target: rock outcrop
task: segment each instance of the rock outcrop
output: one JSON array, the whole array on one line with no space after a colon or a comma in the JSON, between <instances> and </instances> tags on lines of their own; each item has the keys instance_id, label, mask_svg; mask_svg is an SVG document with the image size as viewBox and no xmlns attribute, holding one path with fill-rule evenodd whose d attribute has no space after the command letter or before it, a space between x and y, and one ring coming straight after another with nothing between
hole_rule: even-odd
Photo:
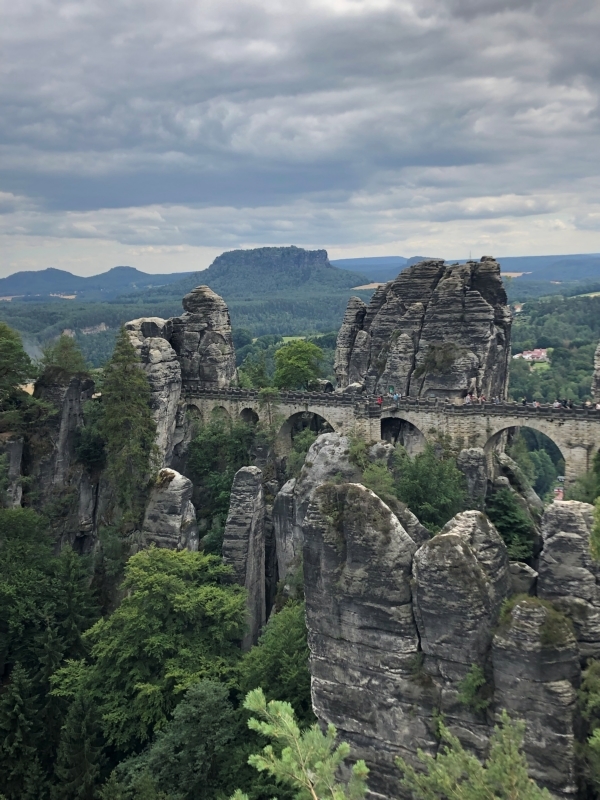
<instances>
[{"instance_id":1,"label":"rock outcrop","mask_svg":"<svg viewBox=\"0 0 600 800\"><path fill-rule=\"evenodd\" d=\"M308 508L304 524L304 562L306 609L309 638L313 709L321 721L335 723L341 738L351 743L354 757L365 758L373 767L369 780L370 790L385 797L398 797L399 774L393 764L394 755L411 756L418 746L434 753L436 745L431 715L436 703L433 691L415 677L418 661L418 637L411 605L411 563L416 546L389 508L372 492L358 484L326 484L317 489Z\"/></svg>"},{"instance_id":2,"label":"rock outcrop","mask_svg":"<svg viewBox=\"0 0 600 800\"><path fill-rule=\"evenodd\" d=\"M206 388L226 388L236 377L235 353L233 344L229 311L223 299L206 286L199 286L183 298L184 315L172 320L172 334L169 339L179 358L183 380L191 379L200 381L200 386Z\"/></svg>"},{"instance_id":3,"label":"rock outcrop","mask_svg":"<svg viewBox=\"0 0 600 800\"><path fill-rule=\"evenodd\" d=\"M20 507L22 496L21 465L22 461L24 441L22 437L16 434L10 433L0 434L0 456L4 461L5 478L7 482L4 501L9 508L13 508Z\"/></svg>"},{"instance_id":4,"label":"rock outcrop","mask_svg":"<svg viewBox=\"0 0 600 800\"><path fill-rule=\"evenodd\" d=\"M505 545L487 517L479 511L465 511L450 521L438 535L417 546L390 508L359 484L327 484L316 488L304 519L304 570L314 709L321 723L334 722L357 758L363 757L372 768L369 785L374 797L409 800L392 765L395 753L414 763L417 747L436 753L435 720L439 714L468 750L485 758L493 728L502 709L526 723L524 746L531 776L558 798L574 798L577 781L576 735L580 734L576 702L583 658L600 655L596 571L588 550L593 508L580 502L555 502L546 511L543 522L544 544L538 573L526 564L508 561ZM463 687L475 666L486 681L472 696Z\"/></svg>"},{"instance_id":5,"label":"rock outcrop","mask_svg":"<svg viewBox=\"0 0 600 800\"><path fill-rule=\"evenodd\" d=\"M191 501L193 486L190 480L174 470L164 467L158 474L155 484L152 488L148 502L142 527L143 538L147 547L151 544L168 549L197 551L199 541L195 510Z\"/></svg>"},{"instance_id":6,"label":"rock outcrop","mask_svg":"<svg viewBox=\"0 0 600 800\"><path fill-rule=\"evenodd\" d=\"M167 340L170 324L160 318L143 318L128 322L125 327L141 361L149 382L151 393L151 405L157 428L156 433L156 444L161 465L170 465L173 454L174 437L182 384L181 367L176 353Z\"/></svg>"},{"instance_id":7,"label":"rock outcrop","mask_svg":"<svg viewBox=\"0 0 600 800\"><path fill-rule=\"evenodd\" d=\"M486 454L482 448L468 448L460 450L456 461L458 469L464 474L467 488L467 493L470 501L479 508L483 508L487 492L488 476Z\"/></svg>"},{"instance_id":8,"label":"rock outcrop","mask_svg":"<svg viewBox=\"0 0 600 800\"><path fill-rule=\"evenodd\" d=\"M591 389L595 404L596 403L600 403L600 343L596 349L594 357L594 370Z\"/></svg>"},{"instance_id":9,"label":"rock outcrop","mask_svg":"<svg viewBox=\"0 0 600 800\"><path fill-rule=\"evenodd\" d=\"M279 579L283 580L297 569L301 562L303 542L303 523L312 495L317 487L334 479L342 481L359 481L361 477L361 470L349 461L350 441L348 437L333 433L326 433L319 436L311 446L306 456L299 478L288 481L276 496L273 511L273 518L279 574Z\"/></svg>"},{"instance_id":10,"label":"rock outcrop","mask_svg":"<svg viewBox=\"0 0 600 800\"><path fill-rule=\"evenodd\" d=\"M262 482L262 472L258 467L242 467L235 475L232 487L229 511L225 526L223 542L223 562L231 567L233 574L232 579L247 590L248 632L242 642L243 649L247 650L258 641L259 634L266 620L265 579L265 506Z\"/></svg>"},{"instance_id":11,"label":"rock outcrop","mask_svg":"<svg viewBox=\"0 0 600 800\"><path fill-rule=\"evenodd\" d=\"M406 269L393 281L377 289L367 307L357 298L351 298L338 338L335 368L339 389L354 383L364 384L369 392L387 391L390 384L403 395L419 397L434 396L452 399L463 397L470 391L480 395L505 397L508 381L511 317L500 275L500 266L493 258L483 257L480 262L446 265L443 260L427 260Z\"/></svg>"},{"instance_id":12,"label":"rock outcrop","mask_svg":"<svg viewBox=\"0 0 600 800\"><path fill-rule=\"evenodd\" d=\"M419 548L413 561L413 609L419 633L425 673L430 676L440 693L440 711L444 715L451 730L481 755L485 753L489 733L486 721L459 702L460 685L474 664L486 671L490 646L502 603L510 591L509 563L505 545L494 527L482 512L468 511L456 516L434 537Z\"/></svg>"},{"instance_id":13,"label":"rock outcrop","mask_svg":"<svg viewBox=\"0 0 600 800\"><path fill-rule=\"evenodd\" d=\"M494 700L497 709L506 709L509 715L526 721L524 752L527 758L530 774L539 784L548 788L555 797L572 798L576 794L575 761L576 688L580 672L578 647L569 622L564 616L549 606L544 606L536 597L519 601L506 616L494 638L493 647Z\"/></svg>"},{"instance_id":14,"label":"rock outcrop","mask_svg":"<svg viewBox=\"0 0 600 800\"><path fill-rule=\"evenodd\" d=\"M600 657L600 565L591 558L589 544L593 521L593 507L589 504L573 501L556 501L547 508L542 521L543 549L539 558L537 594L567 614L572 620L582 657Z\"/></svg>"}]
</instances>

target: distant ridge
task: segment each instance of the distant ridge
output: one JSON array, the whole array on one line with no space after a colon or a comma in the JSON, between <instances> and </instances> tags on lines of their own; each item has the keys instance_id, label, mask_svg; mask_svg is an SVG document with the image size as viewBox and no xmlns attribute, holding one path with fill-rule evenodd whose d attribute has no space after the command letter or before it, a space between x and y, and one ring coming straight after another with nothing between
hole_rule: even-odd
<instances>
[{"instance_id":1,"label":"distant ridge","mask_svg":"<svg viewBox=\"0 0 600 800\"><path fill-rule=\"evenodd\" d=\"M88 277L81 277L60 269L50 268L39 271L21 271L0 280L0 296L23 296L27 297L38 296L45 298L54 295L76 295L78 299L110 299L124 293L155 286L160 286L175 282L192 273L148 274L129 266L117 266L101 274Z\"/></svg>"}]
</instances>

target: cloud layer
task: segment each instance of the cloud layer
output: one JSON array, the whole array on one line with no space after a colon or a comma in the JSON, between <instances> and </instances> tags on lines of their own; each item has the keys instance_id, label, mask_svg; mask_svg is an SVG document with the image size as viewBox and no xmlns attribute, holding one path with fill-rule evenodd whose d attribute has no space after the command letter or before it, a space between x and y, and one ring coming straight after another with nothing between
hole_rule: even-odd
<instances>
[{"instance_id":1,"label":"cloud layer","mask_svg":"<svg viewBox=\"0 0 600 800\"><path fill-rule=\"evenodd\" d=\"M457 257L485 250L503 254L600 251L599 4L594 0L265 0L78 0L0 0L0 104L0 197L1 275L22 268L64 266L83 273L108 268L107 257L162 271L205 266L220 249L267 244L326 246L333 255L433 253Z\"/></svg>"}]
</instances>

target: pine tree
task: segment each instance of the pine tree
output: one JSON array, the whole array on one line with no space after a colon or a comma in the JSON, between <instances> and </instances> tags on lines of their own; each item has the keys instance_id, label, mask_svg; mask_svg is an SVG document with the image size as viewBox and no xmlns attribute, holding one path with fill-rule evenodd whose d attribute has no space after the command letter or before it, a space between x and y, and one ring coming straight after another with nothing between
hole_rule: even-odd
<instances>
[{"instance_id":1,"label":"pine tree","mask_svg":"<svg viewBox=\"0 0 600 800\"><path fill-rule=\"evenodd\" d=\"M64 700L51 694L51 677L60 666L64 655L64 644L55 626L48 626L39 637L39 668L35 678L36 683L41 693L42 701L39 717L40 723L43 730L43 737L40 748L40 756L47 765L53 763L60 740L60 731L64 714Z\"/></svg>"},{"instance_id":2,"label":"pine tree","mask_svg":"<svg viewBox=\"0 0 600 800\"><path fill-rule=\"evenodd\" d=\"M21 800L22 788L32 781L29 775L32 765L36 759L36 752L39 739L39 731L37 727L37 699L34 693L33 682L23 667L18 663L13 669L7 685L0 696L0 783L7 800Z\"/></svg>"},{"instance_id":3,"label":"pine tree","mask_svg":"<svg viewBox=\"0 0 600 800\"><path fill-rule=\"evenodd\" d=\"M143 508L143 496L153 464L154 444L156 429L150 406L151 397L149 383L127 333L123 327L117 339L113 354L105 369L102 390L103 415L101 427L107 455L107 472L126 522L136 524Z\"/></svg>"},{"instance_id":4,"label":"pine tree","mask_svg":"<svg viewBox=\"0 0 600 800\"><path fill-rule=\"evenodd\" d=\"M53 367L68 375L87 374L88 368L82 353L74 338L63 334L59 338L44 348L41 363L44 368Z\"/></svg>"},{"instance_id":5,"label":"pine tree","mask_svg":"<svg viewBox=\"0 0 600 800\"><path fill-rule=\"evenodd\" d=\"M330 797L336 800L362 800L367 792L366 778L369 772L364 761L358 759L349 772L349 779L340 784L337 779L339 770L350 754L350 747L345 741L336 745L337 731L333 725L329 725L325 735L317 724L302 731L298 727L292 707L289 703L278 701L267 702L262 689L255 689L246 696L244 708L258 715L261 719L251 718L248 722L248 727L277 742L277 751L269 744L261 754L252 755L248 762L260 772L265 772L280 782L296 789L298 800L325 800ZM230 800L249 800L239 789Z\"/></svg>"},{"instance_id":6,"label":"pine tree","mask_svg":"<svg viewBox=\"0 0 600 800\"><path fill-rule=\"evenodd\" d=\"M528 776L526 760L521 750L525 724L511 721L507 713L503 710L500 726L496 727L490 743L489 756L483 764L473 755L465 751L459 741L442 723L439 727L441 737L444 744L436 758L422 752L418 753L423 768L418 771L398 756L395 762L404 774L403 784L416 800L431 800L435 798L447 798L451 800L552 800L549 791L541 788Z\"/></svg>"},{"instance_id":7,"label":"pine tree","mask_svg":"<svg viewBox=\"0 0 600 800\"><path fill-rule=\"evenodd\" d=\"M97 795L97 788L100 784L105 763L102 744L100 739L98 722L95 710L95 704L91 696L80 690L72 702L62 730L55 771L57 780L53 793L55 800L94 800Z\"/></svg>"},{"instance_id":8,"label":"pine tree","mask_svg":"<svg viewBox=\"0 0 600 800\"><path fill-rule=\"evenodd\" d=\"M59 633L64 645L64 658L80 658L86 654L86 649L82 641L82 634L95 621L98 616L89 585L89 578L84 559L76 554L70 546L64 548L56 562L54 599L56 606L55 615L58 623Z\"/></svg>"}]
</instances>

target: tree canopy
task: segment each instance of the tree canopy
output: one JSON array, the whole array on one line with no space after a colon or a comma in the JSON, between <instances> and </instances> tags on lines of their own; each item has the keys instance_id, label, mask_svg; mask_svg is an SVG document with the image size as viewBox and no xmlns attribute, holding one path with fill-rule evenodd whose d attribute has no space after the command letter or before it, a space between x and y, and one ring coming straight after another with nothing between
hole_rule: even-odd
<instances>
[{"instance_id":1,"label":"tree canopy","mask_svg":"<svg viewBox=\"0 0 600 800\"><path fill-rule=\"evenodd\" d=\"M297 339L284 345L276 351L274 357L276 367L274 377L274 385L281 389L309 389L313 383L321 377L321 365L323 358L323 352L317 345L301 339Z\"/></svg>"}]
</instances>

